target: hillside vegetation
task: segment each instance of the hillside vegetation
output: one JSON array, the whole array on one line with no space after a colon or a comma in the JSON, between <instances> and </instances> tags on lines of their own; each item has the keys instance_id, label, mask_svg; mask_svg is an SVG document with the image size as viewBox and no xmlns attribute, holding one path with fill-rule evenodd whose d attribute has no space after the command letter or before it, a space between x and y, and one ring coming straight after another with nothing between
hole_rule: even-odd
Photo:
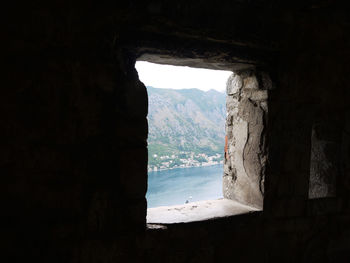
<instances>
[{"instance_id":1,"label":"hillside vegetation","mask_svg":"<svg viewBox=\"0 0 350 263\"><path fill-rule=\"evenodd\" d=\"M197 89L191 89L175 90L154 88L148 86L149 110L148 116L149 130L148 142L149 158L149 169L167 169L177 167L197 166L209 163L220 161L222 157L224 145L225 127L225 94L214 90L205 92Z\"/></svg>"}]
</instances>

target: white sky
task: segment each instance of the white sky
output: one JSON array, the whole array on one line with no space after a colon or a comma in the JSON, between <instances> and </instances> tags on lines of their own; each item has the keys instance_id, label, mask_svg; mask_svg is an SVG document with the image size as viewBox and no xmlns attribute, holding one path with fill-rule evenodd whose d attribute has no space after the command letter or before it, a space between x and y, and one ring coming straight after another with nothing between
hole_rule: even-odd
<instances>
[{"instance_id":1,"label":"white sky","mask_svg":"<svg viewBox=\"0 0 350 263\"><path fill-rule=\"evenodd\" d=\"M214 89L222 92L226 90L226 82L228 78L232 73L231 71L213 70L194 68L179 66L163 65L141 61L136 61L136 68L138 72L140 80L147 86L151 86L156 88L177 89L186 89L195 88L206 91Z\"/></svg>"}]
</instances>

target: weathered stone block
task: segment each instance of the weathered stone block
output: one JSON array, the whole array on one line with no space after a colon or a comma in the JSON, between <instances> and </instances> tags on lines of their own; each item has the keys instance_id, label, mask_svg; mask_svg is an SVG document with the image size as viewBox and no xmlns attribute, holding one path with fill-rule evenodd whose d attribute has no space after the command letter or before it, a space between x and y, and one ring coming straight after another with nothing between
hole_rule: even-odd
<instances>
[{"instance_id":1,"label":"weathered stone block","mask_svg":"<svg viewBox=\"0 0 350 263\"><path fill-rule=\"evenodd\" d=\"M265 137L264 133L265 125L264 121L266 112L260 107L258 101L263 101L267 100L267 91L263 90L258 90L258 84L255 76L249 71L248 73L242 72L231 77L227 83L227 88L228 92L237 94L237 99L232 96L228 96L227 101L228 121L226 130L228 141L228 160L227 164L225 163L225 176L223 181L224 197L239 200L237 201L261 208L263 204L263 191L264 187L261 185L264 181L264 174L266 162ZM239 74L246 74L243 83L242 78L238 78ZM227 167L228 162L231 167ZM267 108L267 104L263 106Z\"/></svg>"},{"instance_id":2,"label":"weathered stone block","mask_svg":"<svg viewBox=\"0 0 350 263\"><path fill-rule=\"evenodd\" d=\"M339 171L338 162L340 147L336 141L331 141L331 136L327 136L327 129L323 129L319 126L314 126L312 130L311 141L311 152L310 171L309 194L309 198L315 198L328 197L335 196L336 192L336 178ZM322 140L322 136L323 137L327 138Z\"/></svg>"},{"instance_id":3,"label":"weathered stone block","mask_svg":"<svg viewBox=\"0 0 350 263\"><path fill-rule=\"evenodd\" d=\"M259 89L259 86L256 76L253 75L248 77L243 80L243 85L244 89Z\"/></svg>"},{"instance_id":4,"label":"weathered stone block","mask_svg":"<svg viewBox=\"0 0 350 263\"><path fill-rule=\"evenodd\" d=\"M237 106L239 99L238 101L238 96L227 96L226 99L226 107L227 113L232 115L233 114L237 111Z\"/></svg>"},{"instance_id":5,"label":"weathered stone block","mask_svg":"<svg viewBox=\"0 0 350 263\"><path fill-rule=\"evenodd\" d=\"M262 85L258 88L266 90L270 90L274 89L274 87L272 81L270 77L270 75L265 72L261 72L263 73L260 73L260 78L261 76Z\"/></svg>"},{"instance_id":6,"label":"weathered stone block","mask_svg":"<svg viewBox=\"0 0 350 263\"><path fill-rule=\"evenodd\" d=\"M232 138L233 134L232 135L233 125L228 125L230 126L226 126L226 135L229 142Z\"/></svg>"},{"instance_id":7,"label":"weathered stone block","mask_svg":"<svg viewBox=\"0 0 350 263\"><path fill-rule=\"evenodd\" d=\"M228 95L232 95L238 92L242 87L243 83L241 77L237 74L233 73L229 78L227 81L227 93Z\"/></svg>"},{"instance_id":8,"label":"weathered stone block","mask_svg":"<svg viewBox=\"0 0 350 263\"><path fill-rule=\"evenodd\" d=\"M260 90L252 92L250 98L255 101L266 101L268 98L268 91L266 90Z\"/></svg>"}]
</instances>

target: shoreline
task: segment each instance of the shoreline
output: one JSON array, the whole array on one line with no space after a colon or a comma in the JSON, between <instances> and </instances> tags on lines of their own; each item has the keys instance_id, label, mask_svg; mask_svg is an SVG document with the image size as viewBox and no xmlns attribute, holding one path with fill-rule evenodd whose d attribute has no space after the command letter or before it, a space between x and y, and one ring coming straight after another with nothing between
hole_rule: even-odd
<instances>
[{"instance_id":1,"label":"shoreline","mask_svg":"<svg viewBox=\"0 0 350 263\"><path fill-rule=\"evenodd\" d=\"M197 168L209 166L219 165L223 165L223 161L215 164L211 164L196 166L192 166L180 167L176 167L161 169L154 171L156 170L148 170L148 172L159 172L169 170L178 169L193 168Z\"/></svg>"}]
</instances>

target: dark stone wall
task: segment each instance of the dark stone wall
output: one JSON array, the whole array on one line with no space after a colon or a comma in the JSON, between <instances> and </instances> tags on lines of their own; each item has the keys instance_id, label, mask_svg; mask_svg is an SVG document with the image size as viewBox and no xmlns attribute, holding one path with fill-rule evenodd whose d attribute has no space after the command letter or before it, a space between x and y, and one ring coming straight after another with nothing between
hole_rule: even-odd
<instances>
[{"instance_id":1,"label":"dark stone wall","mask_svg":"<svg viewBox=\"0 0 350 263\"><path fill-rule=\"evenodd\" d=\"M44 3L33 1L5 7L4 17L3 82L1 89L1 173L4 181L1 185L2 214L1 235L4 262L19 262L31 258L45 262L221 262L229 260L239 262L263 261L300 262L340 262L350 256L349 199L350 182L349 167L350 162L348 109L349 93L349 19L346 7L335 1L298 1L279 3L275 1L248 1L195 1L127 1L113 5L95 4L89 1L70 3L58 1ZM274 84L269 97L267 142L269 154L265 178L264 212L199 223L172 225L164 229L146 229L147 147L147 96L145 87L138 79L134 64L137 57L145 53L164 54L170 57L198 59L207 63L219 62L225 67L254 66L269 73ZM324 136L330 135L339 146L339 170L336 175L336 197L308 200L309 188L312 126L321 122L334 128L322 131Z\"/></svg>"}]
</instances>

